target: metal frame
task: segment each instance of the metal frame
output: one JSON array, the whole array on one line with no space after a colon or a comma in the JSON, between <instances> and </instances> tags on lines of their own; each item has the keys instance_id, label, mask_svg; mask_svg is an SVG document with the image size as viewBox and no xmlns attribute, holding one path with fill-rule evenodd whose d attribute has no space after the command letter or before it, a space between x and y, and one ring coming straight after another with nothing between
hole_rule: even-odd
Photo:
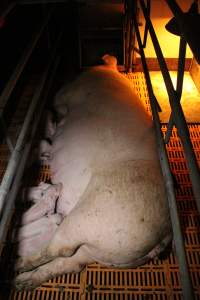
<instances>
[{"instance_id":1,"label":"metal frame","mask_svg":"<svg viewBox=\"0 0 200 300\"><path fill-rule=\"evenodd\" d=\"M141 39L137 17L133 12L132 16L133 20L133 30L136 34L140 54L149 94L152 113L157 140L159 156L166 187L173 233L175 246L179 263L180 273L184 299L194 299L194 294L189 272L187 263L184 243L178 214L174 188L173 184L173 180L166 152L165 142L168 142L171 134L174 123L176 125L180 137L182 141L187 160L194 193L199 211L200 211L200 178L198 166L191 142L187 125L180 103L182 91L183 83L185 59L186 47L186 41L181 35L180 39L179 56L177 82L176 90L174 90L170 75L153 27L150 18L150 1L148 0L146 5L144 0L139 0L146 22L143 43ZM158 113L157 100L154 94L149 73L143 48L145 48L148 34L150 34L161 70L169 97L171 107L172 111L168 127L166 140L164 141L163 135L161 131L161 126ZM135 6L137 6L137 1L133 1ZM130 52L125 55L132 55Z\"/></svg>"},{"instance_id":2,"label":"metal frame","mask_svg":"<svg viewBox=\"0 0 200 300\"><path fill-rule=\"evenodd\" d=\"M153 44L157 57L168 94L174 122L178 131L184 150L189 171L189 173L198 210L200 213L200 176L198 164L194 153L192 143L191 143L189 131L187 125L182 108L180 104L179 97L174 89L172 81L163 55L153 26L148 14L148 11L145 4L144 0L140 0L140 4L147 24L149 33L152 40Z\"/></svg>"},{"instance_id":3,"label":"metal frame","mask_svg":"<svg viewBox=\"0 0 200 300\"><path fill-rule=\"evenodd\" d=\"M156 102L156 98L154 94L149 73L148 69L141 39L137 23L135 16L134 17L134 25L141 56L145 77L149 94L150 102L156 135L159 157L163 175L166 185L171 220L175 246L178 256L179 265L184 297L185 300L190 299L194 299L194 296L190 277L187 264L186 255L184 247L184 243L181 230L176 201L172 175L171 173L168 159L161 129L161 126L159 117Z\"/></svg>"},{"instance_id":4,"label":"metal frame","mask_svg":"<svg viewBox=\"0 0 200 300\"><path fill-rule=\"evenodd\" d=\"M9 222L11 218L15 200L20 184L21 179L25 165L31 146L33 138L36 132L37 128L47 95L52 77L55 72L59 62L59 58L56 60L56 52L61 40L61 34L60 34L51 52L52 52L47 66L42 76L39 84L33 97L16 143L15 147L11 144L8 135L7 138L7 142L9 147L12 152L9 160L8 165L1 183L0 190L0 253L1 253ZM1 102L0 113L1 121L4 123L2 118L3 114L3 110L13 90L16 85L38 42L48 24L52 14L52 10L51 9L43 21L39 29L33 37L31 42L26 49L5 88L0 98ZM36 108L37 108L37 114L31 127L32 123ZM41 99L41 94L44 97Z\"/></svg>"}]
</instances>

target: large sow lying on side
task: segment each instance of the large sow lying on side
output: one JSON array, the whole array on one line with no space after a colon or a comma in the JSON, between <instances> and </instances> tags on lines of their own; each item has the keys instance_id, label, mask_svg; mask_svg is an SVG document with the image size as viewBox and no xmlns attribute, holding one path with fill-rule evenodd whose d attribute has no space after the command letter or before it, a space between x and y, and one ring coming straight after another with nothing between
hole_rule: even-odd
<instances>
[{"instance_id":1,"label":"large sow lying on side","mask_svg":"<svg viewBox=\"0 0 200 300\"><path fill-rule=\"evenodd\" d=\"M107 266L122 267L135 267L158 255L171 240L171 231L167 200L157 154L155 138L151 119L145 111L134 91L130 82L117 71L116 59L106 54L103 58L105 65L94 67L82 74L74 83L60 91L55 99L56 123L51 116L47 118L47 136L51 143L43 141L41 145L41 157L48 160L51 168L52 178L52 184L43 183L28 190L27 198L35 203L23 216L22 225L16 238L19 243L19 259L15 267L20 273L15 280L16 287L30 289L53 277L64 273L81 271L85 265L94 262L99 262Z\"/></svg>"}]
</instances>

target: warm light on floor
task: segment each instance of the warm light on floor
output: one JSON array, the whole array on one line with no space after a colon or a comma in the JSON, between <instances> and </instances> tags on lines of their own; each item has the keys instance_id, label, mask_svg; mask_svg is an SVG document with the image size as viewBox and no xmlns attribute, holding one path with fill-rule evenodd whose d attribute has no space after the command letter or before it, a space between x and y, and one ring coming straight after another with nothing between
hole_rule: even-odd
<instances>
[{"instance_id":1,"label":"warm light on floor","mask_svg":"<svg viewBox=\"0 0 200 300\"><path fill-rule=\"evenodd\" d=\"M189 73L190 72L185 72L184 76L183 91L181 101L182 106L187 122L200 122L200 95ZM168 96L163 79L161 73L162 72L152 71L154 72L150 72L150 74L155 95L163 111L159 114L161 122L168 122L171 111L169 103ZM174 87L176 87L176 82L177 72L173 71L174 72L170 72L170 74Z\"/></svg>"}]
</instances>

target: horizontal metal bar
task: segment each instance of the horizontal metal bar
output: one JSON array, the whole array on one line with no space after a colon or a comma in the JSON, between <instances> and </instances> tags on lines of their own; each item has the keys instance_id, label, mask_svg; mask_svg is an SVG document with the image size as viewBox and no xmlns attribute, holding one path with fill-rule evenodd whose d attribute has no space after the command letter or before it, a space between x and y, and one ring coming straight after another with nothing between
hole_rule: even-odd
<instances>
[{"instance_id":1,"label":"horizontal metal bar","mask_svg":"<svg viewBox=\"0 0 200 300\"><path fill-rule=\"evenodd\" d=\"M184 150L189 171L189 173L198 210L200 213L200 175L198 166L196 158L194 153L192 144L190 138L190 136L186 121L184 116L183 111L178 98L174 89L172 81L162 52L156 35L152 24L150 19L148 15L144 1L140 0L141 7L146 20L147 24L149 28L149 31L158 60L162 74L165 84L169 97L170 104L172 111L175 124L178 130L178 133L182 143Z\"/></svg>"},{"instance_id":2,"label":"horizontal metal bar","mask_svg":"<svg viewBox=\"0 0 200 300\"><path fill-rule=\"evenodd\" d=\"M186 300L190 299L193 300L194 296L191 281L189 274L186 257L180 223L178 213L172 176L166 151L161 130L161 126L157 110L157 105L155 100L155 96L153 90L144 52L142 42L136 20L133 15L137 39L141 54L141 58L145 75L147 86L149 93L151 109L154 123L157 144L158 148L158 152L161 166L166 188L171 220L174 240L176 249L177 257L179 262L179 266L183 291L184 299Z\"/></svg>"},{"instance_id":3,"label":"horizontal metal bar","mask_svg":"<svg viewBox=\"0 0 200 300\"><path fill-rule=\"evenodd\" d=\"M71 0L18 0L17 3L20 4L24 5L25 4L49 4L58 3L56 4L63 3L68 3L73 1ZM86 4L123 4L122 0L100 0L102 1L96 0L74 0L75 3Z\"/></svg>"},{"instance_id":4,"label":"horizontal metal bar","mask_svg":"<svg viewBox=\"0 0 200 300\"><path fill-rule=\"evenodd\" d=\"M200 43L199 39L200 33L200 16L198 15L195 16L184 13L176 2L175 0L165 0L175 17L181 32L181 34L185 39L189 45L198 63L200 64Z\"/></svg>"},{"instance_id":5,"label":"horizontal metal bar","mask_svg":"<svg viewBox=\"0 0 200 300\"><path fill-rule=\"evenodd\" d=\"M32 121L33 115L40 99L41 94L48 75L49 69L52 62L54 52L52 52L50 61L37 88L29 108L26 116L20 133L14 150L11 156L0 187L0 217L3 213L3 210L5 203L6 196L9 191L15 175L18 164L20 160L21 154L23 150L25 143L25 139L27 135L29 128L30 125Z\"/></svg>"},{"instance_id":6,"label":"horizontal metal bar","mask_svg":"<svg viewBox=\"0 0 200 300\"><path fill-rule=\"evenodd\" d=\"M12 74L3 91L1 94L0 99L0 114L2 114L2 112L6 104L16 85L18 80L24 69L37 43L43 32L43 31L48 23L52 13L52 11L50 11L47 16L42 23L39 29L34 35L30 43L25 50L16 67Z\"/></svg>"}]
</instances>

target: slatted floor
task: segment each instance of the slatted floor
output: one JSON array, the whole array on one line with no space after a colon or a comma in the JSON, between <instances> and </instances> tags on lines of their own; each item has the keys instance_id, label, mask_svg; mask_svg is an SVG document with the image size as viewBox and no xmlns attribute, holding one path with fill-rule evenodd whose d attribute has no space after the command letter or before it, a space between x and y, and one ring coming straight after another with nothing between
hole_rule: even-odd
<instances>
[{"instance_id":1,"label":"slatted floor","mask_svg":"<svg viewBox=\"0 0 200 300\"><path fill-rule=\"evenodd\" d=\"M9 300L110 300L181 300L182 296L177 259L173 251L170 248L164 255L151 261L147 264L141 267L134 269L115 269L107 268L98 264L94 264L86 267L84 271L78 274L63 275L46 283L32 292L17 292L12 290L10 294ZM195 292L195 299L200 299L200 219L196 209L196 205L193 196L187 168L181 143L177 135L176 130L173 130L173 135L167 148L171 169L177 180L178 184L176 191L176 196L182 227L184 234L187 256L193 285ZM128 74L128 78L132 81L139 96L143 102L148 112L150 113L150 107L143 73L136 73L132 74ZM189 125L191 138L198 161L200 165L200 125L196 124ZM36 182L47 180L51 176L47 165L41 169L37 177ZM0 165L0 172L3 173L7 158L5 146L1 146ZM165 135L167 126L163 125L162 130ZM28 182L30 178L25 180Z\"/></svg>"}]
</instances>

